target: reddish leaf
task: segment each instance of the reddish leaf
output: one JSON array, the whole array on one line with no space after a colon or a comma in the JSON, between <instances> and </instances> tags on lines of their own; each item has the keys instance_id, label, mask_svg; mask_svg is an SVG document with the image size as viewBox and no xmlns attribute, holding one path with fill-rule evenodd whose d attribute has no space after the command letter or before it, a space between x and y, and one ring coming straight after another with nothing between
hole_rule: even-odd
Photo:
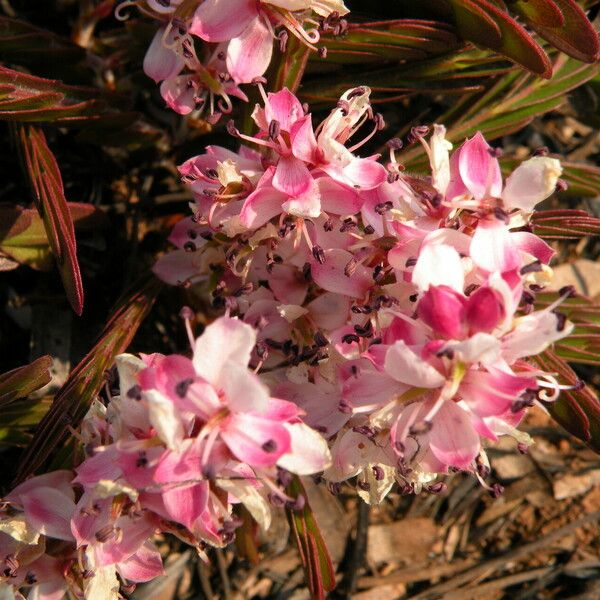
<instances>
[{"instance_id":1,"label":"reddish leaf","mask_svg":"<svg viewBox=\"0 0 600 600\"><path fill-rule=\"evenodd\" d=\"M325 598L325 593L333 590L335 586L335 574L332 562L325 543L309 504L305 490L299 478L296 475L287 488L287 492L293 499L303 495L305 500L304 507L300 510L287 510L288 520L297 544L311 596L311 598L321 600Z\"/></svg>"},{"instance_id":2,"label":"reddish leaf","mask_svg":"<svg viewBox=\"0 0 600 600\"><path fill-rule=\"evenodd\" d=\"M20 130L20 138L30 181L34 191L36 206L43 220L50 246L55 257L68 299L76 314L81 315L83 309L84 295L80 271L76 253L76 241L73 223L68 208L61 176L56 160L48 146L43 132L32 126L23 126Z\"/></svg>"},{"instance_id":3,"label":"reddish leaf","mask_svg":"<svg viewBox=\"0 0 600 600\"><path fill-rule=\"evenodd\" d=\"M532 216L531 223L533 227L533 231L539 236L548 239L576 239L587 236L594 235L600 235L600 219L590 216L586 211L571 209L558 209L556 210L543 210L534 212Z\"/></svg>"},{"instance_id":4,"label":"reddish leaf","mask_svg":"<svg viewBox=\"0 0 600 600\"><path fill-rule=\"evenodd\" d=\"M529 70L546 78L552 77L552 66L550 60L546 54L525 29L505 12L487 0L450 0L454 10L459 33L466 39L484 47L492 49L503 54ZM495 27L491 26L490 22L494 23Z\"/></svg>"},{"instance_id":5,"label":"reddish leaf","mask_svg":"<svg viewBox=\"0 0 600 600\"><path fill-rule=\"evenodd\" d=\"M555 28L562 27L565 23L565 19L561 10L553 0L518 0L511 3L511 11L516 13L531 25L538 25Z\"/></svg>"},{"instance_id":6,"label":"reddish leaf","mask_svg":"<svg viewBox=\"0 0 600 600\"><path fill-rule=\"evenodd\" d=\"M565 23L561 26L550 26L529 20L528 24L542 37L567 54L579 60L591 63L597 61L599 56L599 46L598 35L594 28L579 5L573 0L553 0L564 16Z\"/></svg>"},{"instance_id":7,"label":"reddish leaf","mask_svg":"<svg viewBox=\"0 0 600 600\"><path fill-rule=\"evenodd\" d=\"M113 364L115 356L125 351L153 304L155 299L162 287L162 283L148 275L133 283L129 292L120 300L95 345L70 374L68 379L56 395L50 410L42 420L36 430L34 438L21 460L18 468L17 479L21 481L41 467L51 453L65 437L69 427L77 427L95 397L104 383L104 372Z\"/></svg>"},{"instance_id":8,"label":"reddish leaf","mask_svg":"<svg viewBox=\"0 0 600 600\"><path fill-rule=\"evenodd\" d=\"M0 406L4 407L8 404L19 398L23 398L46 385L50 382L51 378L49 370L52 365L52 358L46 355L37 359L28 365L22 366L0 375Z\"/></svg>"},{"instance_id":9,"label":"reddish leaf","mask_svg":"<svg viewBox=\"0 0 600 600\"><path fill-rule=\"evenodd\" d=\"M558 401L545 403L548 410L555 420L569 432L583 441L592 449L600 453L600 402L590 388L581 381L567 363L550 350L547 350L533 359L542 369L558 374L560 383L575 386L576 390L562 391Z\"/></svg>"},{"instance_id":10,"label":"reddish leaf","mask_svg":"<svg viewBox=\"0 0 600 600\"><path fill-rule=\"evenodd\" d=\"M125 105L129 100L121 96L105 94L94 88L66 85L59 81L37 77L0 66L0 119L29 122L44 122L51 121L63 123L119 118L123 127L138 117L135 113L120 113L109 109L107 98Z\"/></svg>"}]
</instances>

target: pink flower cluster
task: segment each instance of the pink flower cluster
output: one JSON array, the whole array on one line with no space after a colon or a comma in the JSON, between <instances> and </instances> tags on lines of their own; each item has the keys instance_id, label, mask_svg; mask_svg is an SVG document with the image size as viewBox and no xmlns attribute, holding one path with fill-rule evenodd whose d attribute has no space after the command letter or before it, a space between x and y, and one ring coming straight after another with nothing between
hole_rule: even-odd
<instances>
[{"instance_id":1,"label":"pink flower cluster","mask_svg":"<svg viewBox=\"0 0 600 600\"><path fill-rule=\"evenodd\" d=\"M343 16L348 12L342 0L207 0L195 2L183 2L179 0L127 0L119 5L118 15L127 6L135 5L162 23L147 51L144 61L144 72L159 84L162 97L171 109L181 114L188 114L195 110L207 112L210 120L214 122L224 113L231 113L231 96L248 101L239 85L252 82L264 75L272 59L273 47L276 42L283 51L291 34L311 50L324 52L317 47L321 31L343 32L346 26ZM201 47L196 47L195 40L204 42Z\"/></svg>"},{"instance_id":2,"label":"pink flower cluster","mask_svg":"<svg viewBox=\"0 0 600 600\"><path fill-rule=\"evenodd\" d=\"M178 223L169 239L179 248L159 259L154 271L167 283L191 286L212 294L214 306L224 308L258 329L258 341L251 360L275 396L295 402L305 413L304 422L321 433L331 446L332 464L322 475L333 489L351 478L368 501L377 503L397 481L402 491L439 490L438 476L452 470L471 472L493 491L499 491L483 481L488 472L484 445L505 434L513 435L524 450L529 438L516 430L527 408L539 400L555 400L561 387L554 378L526 361L572 331L572 326L557 309L568 289L547 309L534 311L535 295L551 281L553 249L527 229L534 206L554 192L561 174L560 161L542 154L520 164L504 182L496 154L479 132L451 154L444 127L437 124L426 142L426 130L413 129L410 142L422 144L430 160L431 176L423 179L405 174L396 157L401 141L391 140L386 168L375 157L357 157L354 152L383 125L371 108L367 87L346 91L331 114L315 128L307 110L288 89L266 95L252 114L259 132L252 137L241 134L231 123L228 131L246 144L236 153L214 146L180 166L181 176L195 194L194 215ZM373 127L363 140L352 142L359 128L370 121Z\"/></svg>"},{"instance_id":3,"label":"pink flower cluster","mask_svg":"<svg viewBox=\"0 0 600 600\"><path fill-rule=\"evenodd\" d=\"M294 475L313 475L335 492L345 482L351 483L366 502L379 503L396 483L402 493L439 492L445 487L440 477L453 470L470 473L495 495L501 488L485 481L490 472L484 447L504 435L512 435L524 451L530 438L516 429L528 408L540 400L553 401L562 389L554 377L526 361L574 329L557 307L571 292L565 289L550 307L535 311L535 295L551 281L553 249L527 229L534 206L552 194L562 172L558 160L541 154L523 162L503 181L496 152L479 132L453 152L442 125L411 131L410 142L423 144L432 172L425 178L408 175L397 160L400 140L390 141L388 165L355 152L384 126L370 104L368 87L347 90L331 113L315 127L310 113L289 90L266 94L259 85L264 101L252 114L259 133L247 137L229 123L228 132L245 143L237 152L214 146L180 166L182 178L194 193L193 215L176 224L169 240L178 248L162 256L154 272L168 283L195 287L200 294L210 294L214 307L225 313L194 339L190 309L183 310L192 355L121 355L117 360L120 391L106 405L96 400L78 432L85 457L74 471L58 471L31 478L6 496L0 509L0 589L13 598L60 600L66 594L91 600L109 600L164 572L154 539L157 532L173 534L205 555L206 546L224 546L234 539L241 504L263 529L269 526L272 506L301 509L304 499L291 497L285 490ZM206 0L203 11L219 3ZM367 124L369 133L354 141Z\"/></svg>"},{"instance_id":4,"label":"pink flower cluster","mask_svg":"<svg viewBox=\"0 0 600 600\"><path fill-rule=\"evenodd\" d=\"M97 401L90 410L79 433L87 456L74 472L56 471L27 480L5 497L0 522L0 578L10 590L29 589L28 599L59 600L66 593L92 600L116 599L118 590L131 591L135 583L150 580L163 573L162 560L153 539L157 532L171 533L192 546L203 556L206 545L221 547L231 542L240 523L234 506L242 504L262 528L269 528L271 505L301 509L304 498L291 498L284 492L292 473L303 475L321 472L331 464L327 442L301 420L302 411L296 403L272 397L266 385L247 367L257 342L255 329L240 320L224 316L208 326L201 337L192 341L193 358L178 355L122 355L116 360L121 392L106 407Z\"/></svg>"}]
</instances>

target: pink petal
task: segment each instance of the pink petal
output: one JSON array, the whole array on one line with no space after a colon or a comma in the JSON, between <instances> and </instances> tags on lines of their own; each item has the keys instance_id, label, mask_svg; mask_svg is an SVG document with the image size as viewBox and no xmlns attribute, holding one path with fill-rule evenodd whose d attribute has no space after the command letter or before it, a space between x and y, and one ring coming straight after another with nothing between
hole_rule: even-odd
<instances>
[{"instance_id":1,"label":"pink petal","mask_svg":"<svg viewBox=\"0 0 600 600\"><path fill-rule=\"evenodd\" d=\"M190 86L191 76L187 75L182 75L169 78L163 81L160 87L160 92L167 105L174 111L180 114L185 115L190 113L195 109L196 105L195 97L196 93L194 87Z\"/></svg>"},{"instance_id":2,"label":"pink petal","mask_svg":"<svg viewBox=\"0 0 600 600\"><path fill-rule=\"evenodd\" d=\"M209 492L209 484L205 481L195 484L181 485L175 485L163 492L162 496L164 504L172 520L183 525L192 531L195 524L207 507Z\"/></svg>"},{"instance_id":3,"label":"pink petal","mask_svg":"<svg viewBox=\"0 0 600 600\"><path fill-rule=\"evenodd\" d=\"M222 431L221 436L223 440L238 459L245 462L251 466L273 466L281 456L290 450L291 442L291 436L282 424L253 415L245 414L232 414L229 418Z\"/></svg>"},{"instance_id":4,"label":"pink petal","mask_svg":"<svg viewBox=\"0 0 600 600\"><path fill-rule=\"evenodd\" d=\"M299 196L308 191L313 180L307 167L304 162L292 156L281 157L277 165L272 184L274 188L289 196Z\"/></svg>"},{"instance_id":5,"label":"pink petal","mask_svg":"<svg viewBox=\"0 0 600 600\"><path fill-rule=\"evenodd\" d=\"M291 449L289 453L283 455L278 462L278 466L298 475L308 475L324 471L329 465L331 461L327 442L322 435L303 423L296 423L294 424L286 424L285 426L291 437Z\"/></svg>"},{"instance_id":6,"label":"pink petal","mask_svg":"<svg viewBox=\"0 0 600 600\"><path fill-rule=\"evenodd\" d=\"M361 196L352 188L339 184L328 177L320 177L317 181L321 197L321 203L322 207L325 212L343 216L352 215L360 211L363 202Z\"/></svg>"},{"instance_id":7,"label":"pink petal","mask_svg":"<svg viewBox=\"0 0 600 600\"><path fill-rule=\"evenodd\" d=\"M321 198L319 189L311 175L307 178L308 186L306 191L298 195L290 197L282 204L282 209L287 213L304 218L311 219L317 219L321 214Z\"/></svg>"},{"instance_id":8,"label":"pink petal","mask_svg":"<svg viewBox=\"0 0 600 600\"><path fill-rule=\"evenodd\" d=\"M471 241L470 255L475 265L487 272L492 273L497 271L502 273L520 267L521 261L519 255L507 226L502 221L495 219L490 221L480 220Z\"/></svg>"},{"instance_id":9,"label":"pink petal","mask_svg":"<svg viewBox=\"0 0 600 600\"><path fill-rule=\"evenodd\" d=\"M136 521L126 516L117 520L116 525L122 528L122 534L119 538L95 545L96 566L102 567L123 562L139 551L142 545L152 536L156 526L154 519L145 516Z\"/></svg>"},{"instance_id":10,"label":"pink petal","mask_svg":"<svg viewBox=\"0 0 600 600\"><path fill-rule=\"evenodd\" d=\"M207 41L214 42L226 41L240 35L258 15L257 4L255 0L205 0L195 11L189 32Z\"/></svg>"},{"instance_id":11,"label":"pink petal","mask_svg":"<svg viewBox=\"0 0 600 600\"><path fill-rule=\"evenodd\" d=\"M350 163L343 168L342 172L346 182L356 188L367 190L373 189L384 183L387 179L387 172L384 166L373 159L367 158L354 158Z\"/></svg>"},{"instance_id":12,"label":"pink petal","mask_svg":"<svg viewBox=\"0 0 600 600\"><path fill-rule=\"evenodd\" d=\"M521 251L531 255L545 264L549 264L551 260L556 254L555 250L539 237L533 233L521 231L523 232L511 232L511 239L515 246Z\"/></svg>"},{"instance_id":13,"label":"pink petal","mask_svg":"<svg viewBox=\"0 0 600 600\"><path fill-rule=\"evenodd\" d=\"M502 178L498 160L490 154L490 146L485 140L481 132L477 132L471 139L466 140L460 148L459 161L459 168L462 180L474 197L479 200L488 195L495 197L500 197L502 190Z\"/></svg>"},{"instance_id":14,"label":"pink petal","mask_svg":"<svg viewBox=\"0 0 600 600\"><path fill-rule=\"evenodd\" d=\"M255 18L238 37L234 37L229 44L227 54L227 68L236 83L248 83L263 75L270 63L273 49L273 39L271 31L266 25L262 18Z\"/></svg>"},{"instance_id":15,"label":"pink petal","mask_svg":"<svg viewBox=\"0 0 600 600\"><path fill-rule=\"evenodd\" d=\"M359 264L353 270L354 259L351 253L340 249L325 250L325 261L321 264L315 260L311 265L311 271L314 282L325 290L356 298L362 298L373 284L371 273L363 265ZM347 277L345 270L351 274Z\"/></svg>"},{"instance_id":16,"label":"pink petal","mask_svg":"<svg viewBox=\"0 0 600 600\"><path fill-rule=\"evenodd\" d=\"M160 553L156 547L152 542L146 542L139 550L124 561L120 562L118 566L118 570L121 576L126 579L137 583L150 581L164 574L162 559Z\"/></svg>"},{"instance_id":17,"label":"pink petal","mask_svg":"<svg viewBox=\"0 0 600 600\"><path fill-rule=\"evenodd\" d=\"M408 386L400 383L397 380L382 372L373 370L359 369L357 376L351 376L344 382L343 391L343 396L347 404L351 406L356 413L365 412L369 412L383 406L396 396L401 394L408 389Z\"/></svg>"},{"instance_id":18,"label":"pink petal","mask_svg":"<svg viewBox=\"0 0 600 600\"><path fill-rule=\"evenodd\" d=\"M228 364L230 364L227 375L221 384L228 402L228 406L234 411L245 412L249 411L262 412L267 408L269 397L269 390L260 380L256 375L233 361Z\"/></svg>"},{"instance_id":19,"label":"pink petal","mask_svg":"<svg viewBox=\"0 0 600 600\"><path fill-rule=\"evenodd\" d=\"M166 283L172 285L182 285L187 282L191 282L195 278L201 276L201 268L203 261L203 252L188 252L182 249L178 249L167 253L160 257L157 262L153 265L152 270L157 277Z\"/></svg>"},{"instance_id":20,"label":"pink petal","mask_svg":"<svg viewBox=\"0 0 600 600\"><path fill-rule=\"evenodd\" d=\"M462 339L467 332L465 320L465 309L466 301L464 297L448 286L430 286L421 299L417 307L418 317L433 329L433 333L447 339Z\"/></svg>"},{"instance_id":21,"label":"pink petal","mask_svg":"<svg viewBox=\"0 0 600 600\"><path fill-rule=\"evenodd\" d=\"M73 472L66 470L57 470L45 474L32 477L28 479L16 487L8 494L4 497L7 501L17 504L21 504L20 497L21 494L26 494L40 487L48 487L56 489L73 500L74 494L71 483L73 479Z\"/></svg>"},{"instance_id":22,"label":"pink petal","mask_svg":"<svg viewBox=\"0 0 600 600\"><path fill-rule=\"evenodd\" d=\"M446 378L430 364L424 361L402 341L398 341L388 349L385 360L385 369L386 373L396 380L416 387L427 388L436 388L441 386L445 383Z\"/></svg>"},{"instance_id":23,"label":"pink petal","mask_svg":"<svg viewBox=\"0 0 600 600\"><path fill-rule=\"evenodd\" d=\"M301 119L307 120L310 124L310 117L305 117L302 105L295 95L287 89L288 88L284 88L277 93L269 93L265 105L265 116L267 124L274 120L278 122L282 131L291 132L295 124Z\"/></svg>"},{"instance_id":24,"label":"pink petal","mask_svg":"<svg viewBox=\"0 0 600 600\"><path fill-rule=\"evenodd\" d=\"M471 333L480 332L491 332L505 318L505 310L500 294L491 288L486 286L479 288L468 297L466 311L466 319Z\"/></svg>"},{"instance_id":25,"label":"pink petal","mask_svg":"<svg viewBox=\"0 0 600 600\"><path fill-rule=\"evenodd\" d=\"M249 228L255 229L263 225L282 212L282 204L287 200L287 196L269 185L261 188L258 188L247 197L240 213L240 219L243 225Z\"/></svg>"},{"instance_id":26,"label":"pink petal","mask_svg":"<svg viewBox=\"0 0 600 600\"><path fill-rule=\"evenodd\" d=\"M435 457L443 463L460 469L467 468L478 454L480 449L480 441L467 413L451 401L445 401L435 416L432 429L429 433L429 445Z\"/></svg>"},{"instance_id":27,"label":"pink petal","mask_svg":"<svg viewBox=\"0 0 600 600\"><path fill-rule=\"evenodd\" d=\"M75 504L72 499L56 489L48 487L38 487L20 496L27 521L39 532L52 538L69 541L74 539L71 531L70 522L75 510Z\"/></svg>"},{"instance_id":28,"label":"pink petal","mask_svg":"<svg viewBox=\"0 0 600 600\"><path fill-rule=\"evenodd\" d=\"M308 163L313 163L318 162L318 158L317 154L318 148L317 142L314 133L312 121L312 116L309 114L303 117L300 115L289 131L292 144L292 153L298 158Z\"/></svg>"},{"instance_id":29,"label":"pink petal","mask_svg":"<svg viewBox=\"0 0 600 600\"><path fill-rule=\"evenodd\" d=\"M308 287L308 283L299 274L298 270L294 267L283 264L275 264L269 278L269 286L276 298L282 303L302 305L306 297Z\"/></svg>"},{"instance_id":30,"label":"pink petal","mask_svg":"<svg viewBox=\"0 0 600 600\"><path fill-rule=\"evenodd\" d=\"M331 331L343 326L346 322L350 309L350 299L342 295L332 292L325 292L309 303L308 306L311 316L316 326L326 330Z\"/></svg>"},{"instance_id":31,"label":"pink petal","mask_svg":"<svg viewBox=\"0 0 600 600\"><path fill-rule=\"evenodd\" d=\"M143 69L146 75L153 79L156 83L177 76L184 66L184 61L177 53L165 46L163 39L165 28L161 27L156 33L146 53L143 63ZM173 34L167 36L166 43L173 42Z\"/></svg>"},{"instance_id":32,"label":"pink petal","mask_svg":"<svg viewBox=\"0 0 600 600\"><path fill-rule=\"evenodd\" d=\"M92 456L88 458L76 468L77 476L74 481L85 486L94 485L103 479L116 480L121 474L121 470L115 461L118 456L118 450L113 444L102 451L98 451Z\"/></svg>"},{"instance_id":33,"label":"pink petal","mask_svg":"<svg viewBox=\"0 0 600 600\"><path fill-rule=\"evenodd\" d=\"M459 293L463 293L464 281L464 270L459 253L454 247L443 244L428 244L422 246L415 266L412 273L412 283L422 291L426 291L431 286L447 286Z\"/></svg>"},{"instance_id":34,"label":"pink petal","mask_svg":"<svg viewBox=\"0 0 600 600\"><path fill-rule=\"evenodd\" d=\"M194 348L193 364L198 375L217 386L221 386L225 380L231 376L230 372L225 370L226 365L231 362L236 363L240 368L245 370L256 342L256 331L247 324L237 318L221 317L206 327L205 331L196 341Z\"/></svg>"}]
</instances>

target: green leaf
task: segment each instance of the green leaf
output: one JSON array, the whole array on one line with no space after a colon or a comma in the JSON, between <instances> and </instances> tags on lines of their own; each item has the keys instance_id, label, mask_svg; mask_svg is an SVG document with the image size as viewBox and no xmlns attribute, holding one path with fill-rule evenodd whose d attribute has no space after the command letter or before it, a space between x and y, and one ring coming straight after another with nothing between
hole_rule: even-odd
<instances>
[{"instance_id":1,"label":"green leaf","mask_svg":"<svg viewBox=\"0 0 600 600\"><path fill-rule=\"evenodd\" d=\"M50 411L46 414L36 430L34 437L20 461L18 469L17 479L21 481L41 467L52 452L64 440L69 427L77 427L104 383L104 372L111 367L116 356L125 351L140 325L148 313L163 284L149 274L132 284L130 291L120 300L95 345L75 368L63 386L56 395Z\"/></svg>"},{"instance_id":2,"label":"green leaf","mask_svg":"<svg viewBox=\"0 0 600 600\"><path fill-rule=\"evenodd\" d=\"M64 193L64 188L60 171L56 159L48 146L44 135L41 130L31 126L21 126L19 133L27 171L34 194L36 206L43 220L47 236L58 267L69 302L77 315L81 315L83 310L84 296L82 280L77 257L75 231Z\"/></svg>"},{"instance_id":3,"label":"green leaf","mask_svg":"<svg viewBox=\"0 0 600 600\"><path fill-rule=\"evenodd\" d=\"M545 405L553 418L569 432L583 441L596 452L600 452L600 402L591 389L581 381L567 363L551 350L547 350L533 359L545 371L558 374L560 383L575 386L573 390L562 390L558 400L551 402L546 402Z\"/></svg>"},{"instance_id":4,"label":"green leaf","mask_svg":"<svg viewBox=\"0 0 600 600\"><path fill-rule=\"evenodd\" d=\"M52 365L52 358L46 355L37 359L33 362L27 365L9 371L0 375L0 405L4 411L7 405L19 398L24 398L33 392L43 387L49 383L51 379L51 375L49 370Z\"/></svg>"},{"instance_id":5,"label":"green leaf","mask_svg":"<svg viewBox=\"0 0 600 600\"><path fill-rule=\"evenodd\" d=\"M335 574L332 562L327 548L309 504L305 490L299 478L295 476L286 491L293 499L303 496L305 500L304 507L300 510L286 509L289 523L297 544L304 570L307 583L311 594L311 598L320 600L325 598L325 593L333 590L335 586Z\"/></svg>"},{"instance_id":6,"label":"green leaf","mask_svg":"<svg viewBox=\"0 0 600 600\"><path fill-rule=\"evenodd\" d=\"M5 255L19 263L24 264L36 269L46 270L51 268L52 262L52 254L43 221L36 209L26 209L19 207L0 205L0 253ZM100 210L90 204L68 203L68 209L77 230L95 227L104 222L105 216Z\"/></svg>"},{"instance_id":7,"label":"green leaf","mask_svg":"<svg viewBox=\"0 0 600 600\"><path fill-rule=\"evenodd\" d=\"M559 107L565 102L567 93L592 78L600 72L600 64L588 65L559 54L554 63L554 74L551 80L544 80L531 75L511 71L495 81L485 92L468 96L454 104L448 111L439 117L437 121L445 124L448 130L447 137L453 143L460 144L468 137L480 130L489 141L521 129L535 118ZM413 170L425 169L426 157L421 144L416 144L399 155L404 165Z\"/></svg>"},{"instance_id":8,"label":"green leaf","mask_svg":"<svg viewBox=\"0 0 600 600\"><path fill-rule=\"evenodd\" d=\"M570 362L594 365L600 365L600 305L585 296L578 295L562 302L558 310L566 315L569 320L575 324L575 328L572 334L554 344L554 351L557 356ZM556 294L546 293L536 294L536 306L542 309L552 304L557 299Z\"/></svg>"},{"instance_id":9,"label":"green leaf","mask_svg":"<svg viewBox=\"0 0 600 600\"><path fill-rule=\"evenodd\" d=\"M32 429L36 427L44 416L48 411L51 405L51 397L45 397L33 400L28 398L19 399L13 402L8 406L4 406L0 412L0 446L11 446L26 447L32 440Z\"/></svg>"}]
</instances>

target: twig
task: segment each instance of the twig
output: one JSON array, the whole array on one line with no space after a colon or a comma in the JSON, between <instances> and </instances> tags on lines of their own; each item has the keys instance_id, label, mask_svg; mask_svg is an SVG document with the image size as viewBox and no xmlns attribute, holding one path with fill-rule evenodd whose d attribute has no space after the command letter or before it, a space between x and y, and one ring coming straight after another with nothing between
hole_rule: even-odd
<instances>
[{"instance_id":1,"label":"twig","mask_svg":"<svg viewBox=\"0 0 600 600\"><path fill-rule=\"evenodd\" d=\"M232 590L227 570L227 566L223 552L221 549L216 549L215 554L216 552L217 563L219 574L223 584L223 596L225 600L230 600L232 594Z\"/></svg>"},{"instance_id":2,"label":"twig","mask_svg":"<svg viewBox=\"0 0 600 600\"><path fill-rule=\"evenodd\" d=\"M517 548L503 555L487 561L474 568L464 572L443 583L434 586L415 596L411 600L433 600L439 598L446 598L445 594L454 590L477 579L485 572L491 573L505 566L507 562L516 560L546 548L551 544L567 535L585 524L597 521L600 517L600 509L553 531L542 538Z\"/></svg>"},{"instance_id":3,"label":"twig","mask_svg":"<svg viewBox=\"0 0 600 600\"><path fill-rule=\"evenodd\" d=\"M199 577L202 590L207 600L212 600L215 598L210 581L210 577L208 571L207 566L199 556L197 562L197 569Z\"/></svg>"}]
</instances>

